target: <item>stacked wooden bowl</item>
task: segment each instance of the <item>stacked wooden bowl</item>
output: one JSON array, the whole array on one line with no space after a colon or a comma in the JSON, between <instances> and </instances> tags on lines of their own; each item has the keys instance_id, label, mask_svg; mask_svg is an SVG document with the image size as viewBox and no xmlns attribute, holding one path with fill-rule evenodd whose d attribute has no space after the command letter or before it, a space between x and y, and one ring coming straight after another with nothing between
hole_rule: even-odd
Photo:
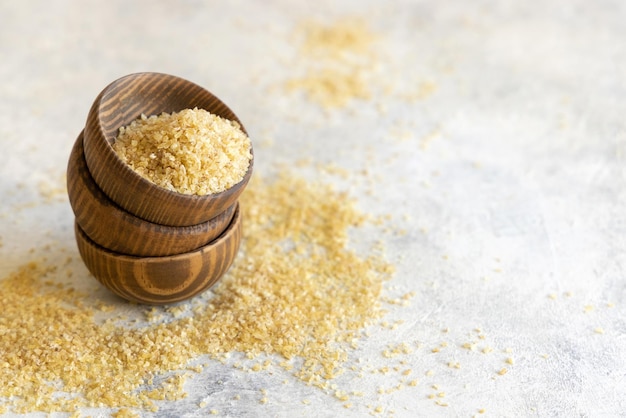
<instances>
[{"instance_id":1,"label":"stacked wooden bowl","mask_svg":"<svg viewBox=\"0 0 626 418\"><path fill-rule=\"evenodd\" d=\"M239 183L221 193L201 196L173 192L156 185L140 176L118 157L112 146L120 127L125 126L140 116L175 112L196 107L237 122L245 129L234 113L214 95L189 81L169 75L156 73L137 73L115 80L99 94L89 112L86 125L75 143L68 162L67 177L68 194L75 217L75 234L80 255L91 273L105 286L118 295L130 301L148 304L163 304L184 300L210 288L229 269L238 250L241 237L241 216L238 199L250 179L253 167L252 159L244 177Z\"/></svg>"}]
</instances>

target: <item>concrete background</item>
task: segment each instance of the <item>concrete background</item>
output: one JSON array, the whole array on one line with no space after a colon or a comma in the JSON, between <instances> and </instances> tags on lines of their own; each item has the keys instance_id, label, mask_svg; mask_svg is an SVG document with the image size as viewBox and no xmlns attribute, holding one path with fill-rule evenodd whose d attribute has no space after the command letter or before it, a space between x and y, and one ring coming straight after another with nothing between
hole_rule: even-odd
<instances>
[{"instance_id":1,"label":"concrete background","mask_svg":"<svg viewBox=\"0 0 626 418\"><path fill-rule=\"evenodd\" d=\"M256 172L271 174L279 162L291 165L302 157L355 172L369 168L373 185L358 177L336 178L337 184L350 190L366 213L391 215L391 233L373 237L375 229L357 233L355 243L382 239L398 272L385 290L390 296L416 292L408 307L391 307L388 322L402 321L394 331L375 329L355 355L383 364L382 349L406 341L416 348L406 359L421 381L417 387L380 396L376 389L398 381L375 375L340 382L366 394L350 411L330 396L294 380L285 386L286 372L243 374L219 363L189 382L189 398L162 406L158 416L204 416L212 407L229 416L366 416L382 405L382 416L528 416L593 417L626 416L626 12L625 2L576 0L440 2L414 1L180 1L27 1L0 1L0 141L4 162L0 167L0 271L3 275L25 261L30 248L48 244L74 250L71 209L63 196L47 194L51 187L62 187L67 157L95 96L111 80L136 71L160 71L187 78L209 89L235 110L255 142ZM287 93L279 86L303 69L292 33L299 23L310 18L331 22L342 16L362 17L379 36L376 66L370 70L373 96L327 113L298 93ZM235 393L267 387L272 401L262 406L254 399L229 402ZM444 391L445 408L427 395ZM319 176L313 169L293 168L312 178ZM85 415L107 415L107 410L88 410ZM477 342L474 351L462 347L469 340ZM448 367L448 362L459 362L461 369ZM450 345L433 352L444 341ZM204 399L207 409L197 407Z\"/></svg>"}]
</instances>

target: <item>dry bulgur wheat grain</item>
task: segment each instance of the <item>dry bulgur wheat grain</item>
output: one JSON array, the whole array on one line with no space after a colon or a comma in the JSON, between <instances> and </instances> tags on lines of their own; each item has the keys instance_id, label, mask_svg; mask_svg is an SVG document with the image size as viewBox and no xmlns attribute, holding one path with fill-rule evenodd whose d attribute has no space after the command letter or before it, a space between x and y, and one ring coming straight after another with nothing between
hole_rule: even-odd
<instances>
[{"instance_id":1,"label":"dry bulgur wheat grain","mask_svg":"<svg viewBox=\"0 0 626 418\"><path fill-rule=\"evenodd\" d=\"M377 36L373 33L364 20L355 18L343 18L336 21L329 25L313 21L304 22L300 29L304 31L305 37L302 44L303 51L311 55L317 55L339 57L355 54L366 55L371 54L371 45Z\"/></svg>"},{"instance_id":2,"label":"dry bulgur wheat grain","mask_svg":"<svg viewBox=\"0 0 626 418\"><path fill-rule=\"evenodd\" d=\"M18 413L36 411L74 411L78 407L132 408L151 411L158 410L158 401L182 399L185 395L184 386L190 362L203 354L221 360L226 352L242 352L254 358L256 354L278 355L287 359L276 363L303 381L326 389L329 380L341 373L354 340L362 336L364 327L371 325L385 313L380 305L383 282L389 278L393 267L377 255L360 255L349 248L348 230L364 223L367 217L358 211L346 196L323 184L311 183L285 173L270 184L256 178L241 198L243 214L247 222L239 260L214 290L213 296L188 302L190 316L177 317L165 308L133 307L151 318L162 316L164 320L130 327L115 324L116 311L104 313L112 319L99 326L94 319L95 312L102 314L101 303L71 289L56 285L63 269L40 262L27 264L0 281L0 350L3 354L0 365L0 406Z\"/></svg>"},{"instance_id":3,"label":"dry bulgur wheat grain","mask_svg":"<svg viewBox=\"0 0 626 418\"><path fill-rule=\"evenodd\" d=\"M203 109L194 108L147 117L143 115L126 127L121 127L114 143L113 148L123 161L144 178L166 189L185 194L207 195L227 190L242 180L247 172L252 157L250 140L237 122L222 118Z\"/></svg>"},{"instance_id":4,"label":"dry bulgur wheat grain","mask_svg":"<svg viewBox=\"0 0 626 418\"><path fill-rule=\"evenodd\" d=\"M359 19L340 19L329 25L311 21L305 22L297 28L302 35L300 62L306 64L304 76L287 80L285 86L288 91L299 90L305 93L308 99L327 109L342 107L346 106L351 100L356 99L368 100L372 98L372 68L376 68L377 60L373 45L377 37L364 21Z\"/></svg>"}]
</instances>

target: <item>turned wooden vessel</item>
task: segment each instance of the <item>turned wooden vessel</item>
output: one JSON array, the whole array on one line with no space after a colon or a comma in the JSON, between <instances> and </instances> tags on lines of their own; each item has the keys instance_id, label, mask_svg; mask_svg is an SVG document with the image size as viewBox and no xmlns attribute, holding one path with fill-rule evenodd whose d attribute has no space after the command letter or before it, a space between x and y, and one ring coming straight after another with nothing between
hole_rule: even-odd
<instances>
[{"instance_id":1,"label":"turned wooden vessel","mask_svg":"<svg viewBox=\"0 0 626 418\"><path fill-rule=\"evenodd\" d=\"M138 256L156 256L173 255L191 251L205 245L219 236L231 222L236 204L232 205L208 221L197 225L177 227L155 224L139 218L124 210L106 196L94 181L87 167L83 151L83 134L81 133L76 141L69 158L67 173L67 186L70 203L80 228L91 240L103 247L116 252Z\"/></svg>"},{"instance_id":2,"label":"turned wooden vessel","mask_svg":"<svg viewBox=\"0 0 626 418\"><path fill-rule=\"evenodd\" d=\"M75 222L75 234L80 254L90 272L106 287L124 299L145 304L164 304L184 300L207 290L227 271L236 255L241 241L241 219L238 203L232 221L223 233L216 240L196 250L178 255L159 257L135 257L110 251L94 243Z\"/></svg>"},{"instance_id":3,"label":"turned wooden vessel","mask_svg":"<svg viewBox=\"0 0 626 418\"><path fill-rule=\"evenodd\" d=\"M245 129L237 117L227 106L211 93L194 83L171 75L156 73L138 73L123 77L111 83L98 95L89 112L84 132L84 150L86 163L95 182L108 197L123 209L142 219L161 225L176 226L189 226L207 222L234 204L250 179L253 168L253 157L246 174L240 182L224 192L203 196L181 194L158 186L140 176L118 157L112 146L120 127L127 125L142 114L149 115L175 112L188 108L202 108L214 114L238 122Z\"/></svg>"},{"instance_id":4,"label":"turned wooden vessel","mask_svg":"<svg viewBox=\"0 0 626 418\"><path fill-rule=\"evenodd\" d=\"M238 184L223 192L205 196L189 195L169 191L143 178L118 157L112 147L120 127L125 126L143 114L150 116L198 107L241 124L233 112L211 93L188 81L170 75L155 73L139 73L123 77L110 84L98 95L89 112L86 125L73 147L68 164L67 183L70 202L75 215L75 235L80 254L89 271L106 287L124 299L145 304L166 304L187 299L210 288L230 267L239 248L242 231L241 214L237 200L249 181L253 167L252 160L244 177Z\"/></svg>"}]
</instances>

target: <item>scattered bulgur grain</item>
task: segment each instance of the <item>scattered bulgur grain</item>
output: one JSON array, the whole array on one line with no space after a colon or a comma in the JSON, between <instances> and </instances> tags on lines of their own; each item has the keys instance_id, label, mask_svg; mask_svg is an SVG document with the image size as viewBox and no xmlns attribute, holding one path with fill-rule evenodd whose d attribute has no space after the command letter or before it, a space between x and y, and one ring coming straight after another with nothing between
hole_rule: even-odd
<instances>
[{"instance_id":1,"label":"scattered bulgur grain","mask_svg":"<svg viewBox=\"0 0 626 418\"><path fill-rule=\"evenodd\" d=\"M290 91L297 90L304 92L309 99L327 109L346 106L353 99L370 99L372 95L371 87L373 83L371 74L376 62L373 46L376 37L364 21L356 19L344 19L333 22L329 25L316 22L307 22L299 27L302 37L301 62L307 63L302 77L289 80L286 84L286 88Z\"/></svg>"},{"instance_id":2,"label":"scattered bulgur grain","mask_svg":"<svg viewBox=\"0 0 626 418\"><path fill-rule=\"evenodd\" d=\"M346 392L339 390L337 390L334 395L338 400L343 401L347 401L349 398L348 394Z\"/></svg>"},{"instance_id":3,"label":"scattered bulgur grain","mask_svg":"<svg viewBox=\"0 0 626 418\"><path fill-rule=\"evenodd\" d=\"M253 359L263 354L302 359L292 371L297 378L316 387L328 388L328 381L341 373L347 360L352 341L365 335L364 328L375 323L385 314L380 304L383 284L393 273L393 267L379 255L361 255L349 248L348 229L363 225L366 218L348 197L324 184L312 183L285 173L270 183L256 177L241 198L247 230L241 245L240 259L211 293L185 303L194 306L179 317L170 309L128 305L123 309L133 309L147 320L127 327L108 320L102 325L94 320L95 313L123 316L121 312L101 312L102 303L58 283L63 273L57 266L41 262L28 263L0 281L0 303L3 307L0 317L0 349L3 365L0 369L0 397L7 409L15 413L63 411L72 412L81 407L129 408L157 412L159 400L176 400L186 397L184 383L194 369L186 370L192 361L202 354L225 362L224 352L246 352ZM401 344L389 348L402 354L412 349ZM70 392L72 397L58 396Z\"/></svg>"},{"instance_id":4,"label":"scattered bulgur grain","mask_svg":"<svg viewBox=\"0 0 626 418\"><path fill-rule=\"evenodd\" d=\"M252 156L250 140L238 123L215 115L203 109L194 108L168 114L164 113L147 117L143 115L126 127L121 127L113 147L119 157L141 176L158 185L169 190L185 194L206 195L220 192L228 189L241 181L248 170Z\"/></svg>"},{"instance_id":5,"label":"scattered bulgur grain","mask_svg":"<svg viewBox=\"0 0 626 418\"><path fill-rule=\"evenodd\" d=\"M112 413L111 417L116 418L139 418L140 414L136 412L126 408L121 408L116 412Z\"/></svg>"}]
</instances>

